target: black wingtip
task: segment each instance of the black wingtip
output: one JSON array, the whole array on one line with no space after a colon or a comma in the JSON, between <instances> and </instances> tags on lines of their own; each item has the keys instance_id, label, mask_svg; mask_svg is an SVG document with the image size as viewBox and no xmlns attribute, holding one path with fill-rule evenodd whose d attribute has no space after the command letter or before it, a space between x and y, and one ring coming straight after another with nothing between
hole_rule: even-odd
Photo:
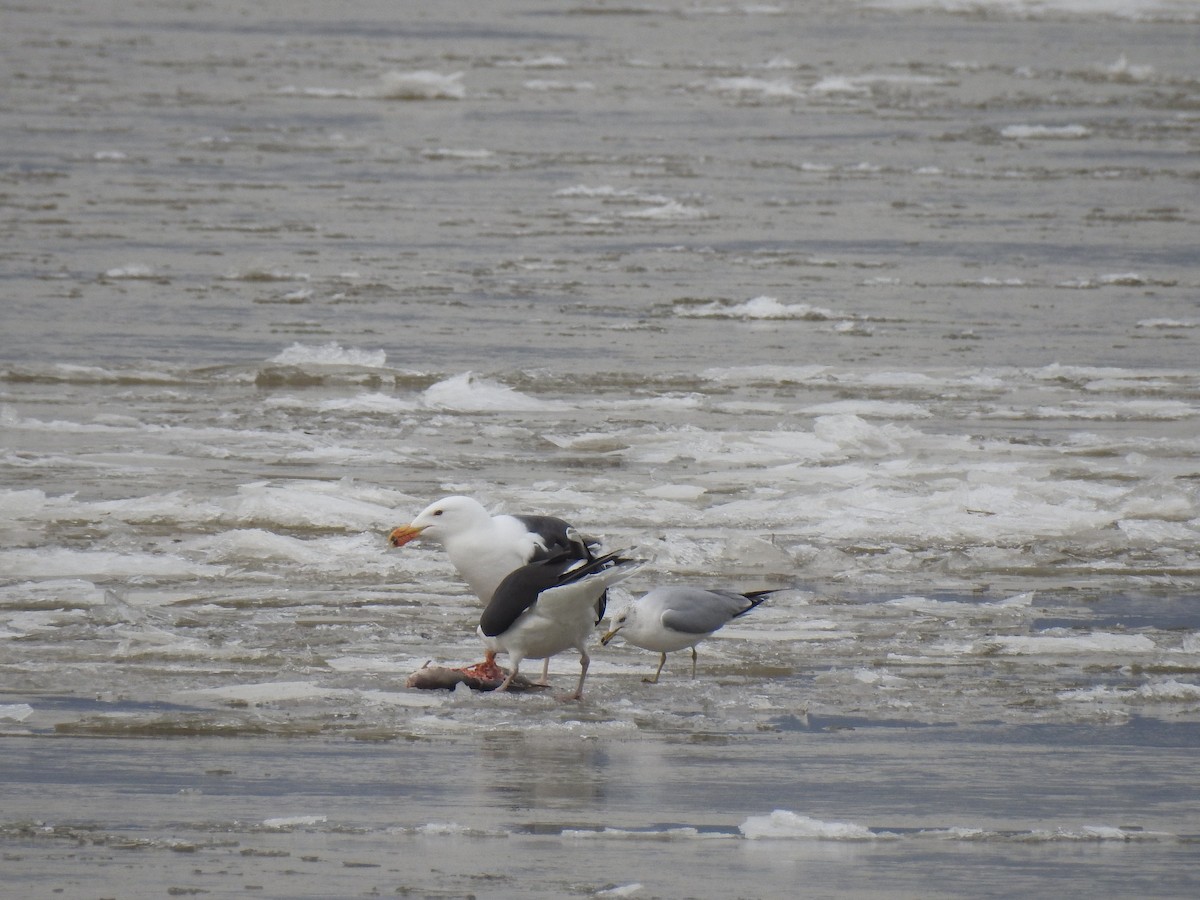
<instances>
[{"instance_id":1,"label":"black wingtip","mask_svg":"<svg viewBox=\"0 0 1200 900\"><path fill-rule=\"evenodd\" d=\"M764 590L747 592L743 594L750 602L750 605L736 614L733 618L746 614L764 602L772 595L779 592L784 589L770 589Z\"/></svg>"},{"instance_id":2,"label":"black wingtip","mask_svg":"<svg viewBox=\"0 0 1200 900\"><path fill-rule=\"evenodd\" d=\"M645 564L646 560L624 555L632 552L628 550L616 550L595 558L578 567L573 568L564 573L564 580L574 580L585 575L599 572L614 566L632 563L637 564Z\"/></svg>"}]
</instances>

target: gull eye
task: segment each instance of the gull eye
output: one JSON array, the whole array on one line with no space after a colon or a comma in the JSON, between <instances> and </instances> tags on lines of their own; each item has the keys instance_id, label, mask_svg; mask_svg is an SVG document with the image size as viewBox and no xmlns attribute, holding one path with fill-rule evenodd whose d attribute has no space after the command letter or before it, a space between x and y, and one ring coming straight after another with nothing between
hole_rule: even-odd
<instances>
[{"instance_id":1,"label":"gull eye","mask_svg":"<svg viewBox=\"0 0 1200 900\"><path fill-rule=\"evenodd\" d=\"M431 514L434 516L442 516L443 514L443 510L441 509L437 509Z\"/></svg>"}]
</instances>

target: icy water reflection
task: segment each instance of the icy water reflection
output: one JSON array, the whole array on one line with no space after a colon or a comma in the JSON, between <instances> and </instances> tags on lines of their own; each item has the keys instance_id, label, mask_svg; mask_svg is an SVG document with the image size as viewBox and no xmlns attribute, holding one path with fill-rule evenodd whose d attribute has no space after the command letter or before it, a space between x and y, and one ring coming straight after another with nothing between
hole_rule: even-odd
<instances>
[{"instance_id":1,"label":"icy water reflection","mask_svg":"<svg viewBox=\"0 0 1200 900\"><path fill-rule=\"evenodd\" d=\"M430 896L481 894L545 897L622 890L636 896L780 896L803 878L819 894L846 896L1011 896L1013 890L1077 892L1080 881L1112 895L1183 896L1194 886L1195 792L1191 758L1196 727L1139 720L1124 726L915 726L900 721L818 720L782 723L779 731L745 735L679 736L659 741L582 737L571 730L506 730L449 738L348 741L195 737L189 740L32 738L6 739L4 839L16 886L32 897L56 888L73 897L95 884L130 898L196 891L306 897L407 893ZM82 864L92 873L86 881L74 874Z\"/></svg>"}]
</instances>

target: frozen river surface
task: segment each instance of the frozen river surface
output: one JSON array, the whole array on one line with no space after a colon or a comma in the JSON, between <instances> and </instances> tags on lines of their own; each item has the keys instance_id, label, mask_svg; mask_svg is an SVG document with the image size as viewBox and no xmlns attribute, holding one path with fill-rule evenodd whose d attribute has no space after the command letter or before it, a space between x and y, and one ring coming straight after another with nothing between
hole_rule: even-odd
<instances>
[{"instance_id":1,"label":"frozen river surface","mask_svg":"<svg viewBox=\"0 0 1200 900\"><path fill-rule=\"evenodd\" d=\"M153 898L162 896L1193 897L1200 888L1200 369L1199 20L1193 4L1166 0L879 0L875 2L478 4L469 20L438 4L164 3L49 2L7 10L0 40L0 205L0 850L13 896ZM495 511L552 513L651 562L614 592L614 605L659 583L780 591L701 647L696 681L683 652L648 686L657 656L616 643L595 651L585 701L408 690L404 680L423 664L476 661L478 606L436 546L387 547L386 533L445 493L472 494ZM570 653L551 665L559 690L575 682Z\"/></svg>"}]
</instances>

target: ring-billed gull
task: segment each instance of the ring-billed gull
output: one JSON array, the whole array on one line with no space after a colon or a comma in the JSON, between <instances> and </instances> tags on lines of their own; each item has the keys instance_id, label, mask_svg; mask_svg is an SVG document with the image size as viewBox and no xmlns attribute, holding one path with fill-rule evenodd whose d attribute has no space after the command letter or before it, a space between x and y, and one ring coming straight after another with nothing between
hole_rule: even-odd
<instances>
[{"instance_id":1,"label":"ring-billed gull","mask_svg":"<svg viewBox=\"0 0 1200 900\"><path fill-rule=\"evenodd\" d=\"M600 639L605 646L618 634L631 645L661 653L659 665L653 676L642 680L656 684L669 652L690 647L692 652L692 678L696 675L697 652L696 645L733 619L746 613L760 604L776 591L759 591L742 594L723 590L711 590L685 586L663 586L652 590L614 615L609 629Z\"/></svg>"}]
</instances>

